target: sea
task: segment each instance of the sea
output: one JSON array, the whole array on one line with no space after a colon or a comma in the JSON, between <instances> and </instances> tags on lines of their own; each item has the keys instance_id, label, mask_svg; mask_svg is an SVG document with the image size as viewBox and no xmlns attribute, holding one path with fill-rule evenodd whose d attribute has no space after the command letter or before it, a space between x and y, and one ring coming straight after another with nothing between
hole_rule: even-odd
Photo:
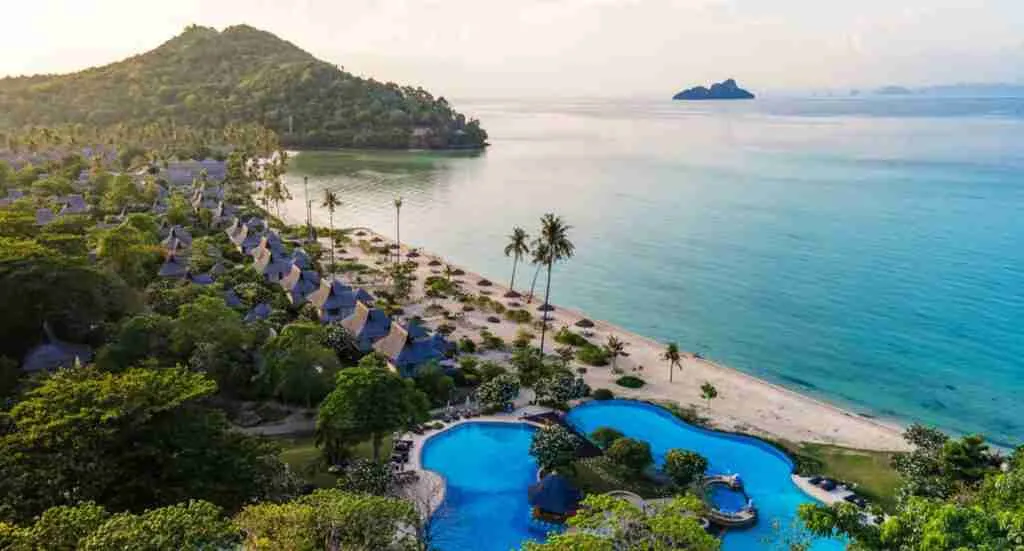
<instances>
[{"instance_id":1,"label":"sea","mask_svg":"<svg viewBox=\"0 0 1024 551\"><path fill-rule=\"evenodd\" d=\"M553 271L552 300L644 335L668 342L761 378L835 403L862 415L937 426L955 434L983 433L994 445L1010 447L1024 443L1024 98L940 98L909 97L779 97L740 102L676 102L666 99L466 99L452 104L483 122L492 143L484 152L305 151L292 158L286 181L299 208L309 196L318 225L329 221L319 204L323 188L337 190L344 205L335 213L336 226L368 226L394 236L397 215L392 200L401 196L400 238L506 283L513 264L502 252L514 225L536 236L543 213L556 213L568 223L576 254ZM529 287L535 270L527 264L517 272L516 287Z\"/></svg>"}]
</instances>

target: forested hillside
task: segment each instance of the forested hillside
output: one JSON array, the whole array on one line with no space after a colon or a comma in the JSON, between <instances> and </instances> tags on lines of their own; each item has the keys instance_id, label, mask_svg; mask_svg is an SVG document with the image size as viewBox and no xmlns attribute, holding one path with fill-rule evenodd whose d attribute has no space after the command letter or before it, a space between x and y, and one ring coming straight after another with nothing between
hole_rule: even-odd
<instances>
[{"instance_id":1,"label":"forested hillside","mask_svg":"<svg viewBox=\"0 0 1024 551\"><path fill-rule=\"evenodd\" d=\"M444 98L436 98L421 88L414 88L357 77L316 58L292 44L266 32L243 25L223 30L194 26L154 50L120 62L67 75L47 75L0 79L0 128L8 129L34 125L81 124L100 127L122 124L139 125L162 121L199 128L222 128L230 124L260 124L279 133L283 145L295 147L335 147L426 148L481 147L488 137L478 122L454 111Z\"/></svg>"}]
</instances>

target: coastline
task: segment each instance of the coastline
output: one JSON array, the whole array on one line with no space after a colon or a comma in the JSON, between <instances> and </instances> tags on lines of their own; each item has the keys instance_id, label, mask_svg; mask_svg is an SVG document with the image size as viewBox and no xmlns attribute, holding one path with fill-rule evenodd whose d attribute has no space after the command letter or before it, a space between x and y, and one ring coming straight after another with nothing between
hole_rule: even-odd
<instances>
[{"instance_id":1,"label":"coastline","mask_svg":"<svg viewBox=\"0 0 1024 551\"><path fill-rule=\"evenodd\" d=\"M862 416L838 406L712 361L684 352L681 369L675 372L670 384L666 363L660 359L665 345L647 337L629 331L608 322L590 318L594 323L589 340L602 344L611 334L625 342L627 356L618 358L618 367L626 373L640 376L647 382L641 389L627 389L614 383L620 375L613 374L610 367L588 367L584 378L592 388L608 388L620 397L654 401L668 401L695 408L702 415L709 418L711 428L800 443L807 442L878 451L904 451L908 449L899 424ZM466 267L447 262L445 257L402 243L403 255L414 250L420 254L410 305L405 310L405 316L422 315L426 326L436 328L442 320L423 315L424 279L441 271L427 266L426 260L435 259L466 272L457 278L467 292L488 294L491 298L500 299L509 288L496 282L486 286L478 286L477 282L485 278ZM489 314L477 310L464 313L464 318L457 323L452 339L464 336L478 337L480 329L487 329L507 342L514 338L519 329L527 327L503 319L499 324L486 321ZM586 317L582 312L557 305L557 294L552 304L556 309L549 314L552 332L565 325L573 329L575 322ZM283 221L291 225L303 225L305 217L301 201L288 201L282 205L281 214ZM380 257L365 254L356 245L338 252L338 257L376 267ZM713 383L720 395L709 407L700 395L700 386L705 382ZM365 239L380 238L378 245L391 244L393 240L368 228L358 228L367 232ZM452 311L459 311L462 305L450 300L438 300L438 304ZM540 302L536 300L527 307L536 318ZM502 299L504 303L514 300L526 303L521 299Z\"/></svg>"}]
</instances>

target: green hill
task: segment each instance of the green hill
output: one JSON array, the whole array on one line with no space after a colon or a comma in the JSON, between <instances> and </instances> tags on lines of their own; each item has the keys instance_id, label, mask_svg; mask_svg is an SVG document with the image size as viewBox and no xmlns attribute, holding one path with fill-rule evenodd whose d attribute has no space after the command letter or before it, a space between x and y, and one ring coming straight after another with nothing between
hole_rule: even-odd
<instances>
[{"instance_id":1,"label":"green hill","mask_svg":"<svg viewBox=\"0 0 1024 551\"><path fill-rule=\"evenodd\" d=\"M279 133L283 145L297 147L370 147L393 148L420 147L438 148L483 146L487 136L479 124L454 111L443 98L436 98L422 89L356 77L267 32L243 25L219 31L194 25L156 49L113 64L65 75L46 75L0 79L0 128L46 125L81 124L102 127L118 124L139 125L161 120L199 128L221 128L229 124L259 123Z\"/></svg>"}]
</instances>

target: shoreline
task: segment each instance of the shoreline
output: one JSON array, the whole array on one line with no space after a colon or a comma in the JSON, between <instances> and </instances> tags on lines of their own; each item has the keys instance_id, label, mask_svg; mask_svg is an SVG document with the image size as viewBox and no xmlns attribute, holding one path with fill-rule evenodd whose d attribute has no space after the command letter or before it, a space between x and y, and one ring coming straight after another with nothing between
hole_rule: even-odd
<instances>
[{"instance_id":1,"label":"shoreline","mask_svg":"<svg viewBox=\"0 0 1024 551\"><path fill-rule=\"evenodd\" d=\"M709 428L799 443L818 443L857 449L881 451L905 451L910 449L902 437L902 427L897 423L863 416L839 406L727 366L682 351L682 369L674 372L674 382L668 382L667 366L660 357L666 345L608 322L587 317L595 323L588 340L600 344L612 334L625 343L628 356L618 358L617 365L624 373L639 376L647 383L639 389L626 389L613 382L621 375L613 374L610 367L586 367L584 378L592 388L609 388L619 397L653 401L668 401L692 407L701 415L710 419ZM444 256L402 243L403 255L414 250L420 254L412 295L403 317L421 315L429 328L435 329L441 320L424 315L424 279L440 272L427 266L426 259L436 259L466 273L456 278L467 293L484 294L507 305L511 301L521 301L534 317L539 316L540 300L526 306L525 299L504 299L507 286L494 282L484 287L476 284L486 278L464 266L448 262ZM481 329L486 329L508 342L523 328L536 332L530 327L502 319L500 323L487 322L490 313L474 310L463 315L450 339L455 340L462 336L477 337ZM549 312L550 334L563 325L575 329L575 322L586 317L583 312L557 305L557 294ZM338 257L377 268L379 257L362 253L356 236L352 235L353 247L339 247ZM305 214L301 201L292 200L282 205L281 218L289 225L304 225ZM700 397L700 384L711 382L720 393L710 406ZM381 238L379 245L394 244L392 239L368 227L346 229L366 231L364 239ZM462 305L447 298L436 303L452 311L460 311ZM500 353L482 353L483 359L503 359ZM365 285L372 293L374 285Z\"/></svg>"}]
</instances>

